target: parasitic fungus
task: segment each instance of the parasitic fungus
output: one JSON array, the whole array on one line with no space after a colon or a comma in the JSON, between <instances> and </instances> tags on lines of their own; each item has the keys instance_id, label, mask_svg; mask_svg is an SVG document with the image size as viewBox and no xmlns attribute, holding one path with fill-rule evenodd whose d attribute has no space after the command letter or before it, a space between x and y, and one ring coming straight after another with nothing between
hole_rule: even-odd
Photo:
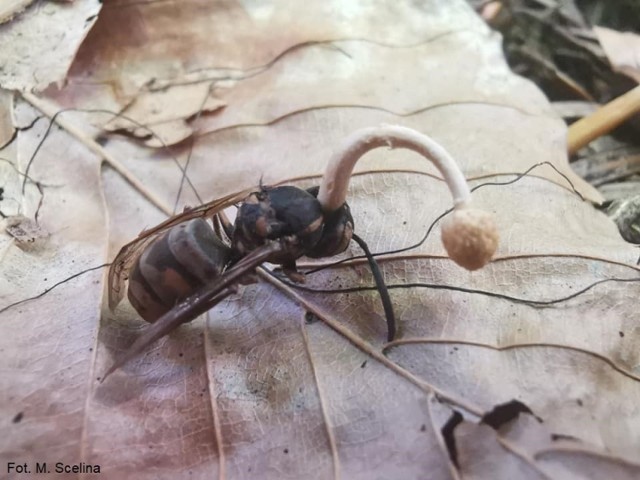
<instances>
[{"instance_id":1,"label":"parasitic fungus","mask_svg":"<svg viewBox=\"0 0 640 480\"><path fill-rule=\"evenodd\" d=\"M358 130L349 135L330 160L322 180L317 197L326 215L336 211L345 203L350 178L356 162L367 152L377 147L404 148L413 150L432 162L441 173L452 194L454 206L452 214L445 219L442 228L442 241L450 257L459 265L469 270L479 269L490 261L498 245L498 232L491 214L471 206L471 194L465 178L456 163L446 150L431 138L410 128L394 125L383 125Z\"/></svg>"}]
</instances>

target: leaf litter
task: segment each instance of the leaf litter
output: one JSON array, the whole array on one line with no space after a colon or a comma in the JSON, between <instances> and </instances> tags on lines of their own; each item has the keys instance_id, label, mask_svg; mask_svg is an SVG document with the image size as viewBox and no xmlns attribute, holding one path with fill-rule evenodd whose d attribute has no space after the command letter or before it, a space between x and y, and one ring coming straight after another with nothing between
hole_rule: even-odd
<instances>
[{"instance_id":1,"label":"leaf litter","mask_svg":"<svg viewBox=\"0 0 640 480\"><path fill-rule=\"evenodd\" d=\"M63 82L80 45L95 22L102 7L102 2L98 0L75 0L72 5L67 2L37 2L24 6L25 10L7 22L0 24L0 43L3 47L0 51L0 83L3 89L25 91L42 91L52 84ZM0 22L6 19L1 17L4 12L0 11Z\"/></svg>"},{"instance_id":2,"label":"leaf litter","mask_svg":"<svg viewBox=\"0 0 640 480\"><path fill-rule=\"evenodd\" d=\"M97 390L91 380L109 364L109 357L127 346L141 326L130 309L103 316L94 360L76 363L92 386L64 394L87 402L78 415L65 417L70 442L81 442L81 460L109 465L110 475L141 475L140 466L153 463L167 477L188 470L198 476L242 477L288 470L295 476L369 478L373 470L385 476L419 477L427 470L439 478L473 475L466 470L456 473L439 432L451 409L461 407L470 420L519 395L539 417L568 435L574 431L585 442L623 454L633 447L635 380L622 376L599 358L612 359L626 372L638 366L633 347L633 289L607 285L600 295L588 294L556 309L530 310L452 291L429 294L413 289L393 293L406 339L439 339L392 349L386 358L381 352L383 335L377 298L363 292L341 298L288 293L302 308L264 285L246 288L235 300L216 306L209 321L183 327ZM397 256L383 263L387 281L424 281L477 288L488 285L513 294L569 291L578 283L634 273L631 250L616 237L615 229L572 194L564 179L551 169L541 178L526 177L514 185L476 198L500 214L502 232L509 232L500 258L487 271L471 276L452 268L436 241L428 242L415 253ZM247 172L268 172L271 182L318 174L332 142L364 122L378 123L380 117L360 115L359 107L347 107L294 112L260 127L238 127L197 137L189 172L196 188L219 196L256 183ZM353 182L352 193L358 231L379 251L409 244L414 232L420 235L449 204L439 183L409 156L395 151L378 153ZM442 139L471 175L491 177L523 172L536 158L561 157L561 146L548 141L539 147L504 155L504 145L473 145L477 138L501 138L500 129L487 129L467 140L462 132L474 132L480 125L461 117L481 115L481 110L462 105L439 108L440 129L428 112L415 123ZM104 171L103 180L110 210L111 250L162 218L116 175ZM507 475L514 464L532 478L555 470L503 449L490 466ZM318 284L371 285L370 275L362 266L319 274ZM125 140L111 139L107 147L146 179L143 150ZM176 168L163 161L147 185L170 205L175 190L157 187L176 184ZM574 452L570 455L609 459L603 468L635 466L612 455ZM467 458L477 458L477 447L492 436L485 430L472 445L456 447ZM232 151L210 149L214 146L241 148L233 157L249 159L234 168L222 159ZM489 170L474 158L508 158L511 163ZM425 213L415 211L416 198L406 188L433 203ZM33 441L26 431L21 444L43 449L49 438ZM333 327L303 321L309 310ZM569 455L556 452L554 460L564 469ZM72 345L92 345L93 336L85 334ZM202 175L212 164L225 179ZM286 147L283 156L263 147L275 144ZM545 198L546 216L530 199ZM480 345L515 346L503 353ZM389 156L406 172L389 170ZM563 226L556 224L560 214L573 215ZM496 119L509 112L489 106ZM143 453L129 449L129 445L149 445ZM256 162L253 153L262 152L268 163ZM570 396L580 393L584 409ZM456 120L456 138L447 138ZM548 122L549 132L559 128L558 123ZM611 412L618 412L620 421L611 422ZM518 206L507 212L498 205ZM86 321L97 328L95 316ZM327 146L318 147L318 134ZM45 384L38 392L51 393Z\"/></svg>"}]
</instances>

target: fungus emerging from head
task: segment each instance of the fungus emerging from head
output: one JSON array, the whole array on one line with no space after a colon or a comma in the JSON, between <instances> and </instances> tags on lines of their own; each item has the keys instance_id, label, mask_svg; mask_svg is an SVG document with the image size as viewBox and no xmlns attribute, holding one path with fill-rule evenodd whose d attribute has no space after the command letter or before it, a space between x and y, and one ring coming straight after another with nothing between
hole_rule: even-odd
<instances>
[{"instance_id":1,"label":"fungus emerging from head","mask_svg":"<svg viewBox=\"0 0 640 480\"><path fill-rule=\"evenodd\" d=\"M441 173L453 196L454 210L445 220L442 227L442 241L450 257L459 265L469 270L479 269L490 261L498 246L498 231L490 213L471 207L471 194L465 179L457 164L444 148L427 136L409 128L392 125L383 125L379 127L365 128L352 133L330 160L320 186L318 197L325 214L336 211L345 203L349 181L355 164L363 154L377 147L405 148L415 151L433 163Z\"/></svg>"}]
</instances>

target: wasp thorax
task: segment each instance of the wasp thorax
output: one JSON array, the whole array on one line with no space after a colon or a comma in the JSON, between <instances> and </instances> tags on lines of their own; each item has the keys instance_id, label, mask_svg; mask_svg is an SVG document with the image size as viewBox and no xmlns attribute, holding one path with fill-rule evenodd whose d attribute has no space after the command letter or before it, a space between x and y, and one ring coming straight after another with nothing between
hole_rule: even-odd
<instances>
[{"instance_id":1,"label":"wasp thorax","mask_svg":"<svg viewBox=\"0 0 640 480\"><path fill-rule=\"evenodd\" d=\"M285 251L276 255L268 260L273 263L285 264L294 261L311 249L317 244L322 236L323 226L323 216L321 206L314 196L304 190L292 186L264 187L259 191L252 193L241 206L236 219L233 240L233 247L241 256L265 244L269 240L284 239Z\"/></svg>"}]
</instances>

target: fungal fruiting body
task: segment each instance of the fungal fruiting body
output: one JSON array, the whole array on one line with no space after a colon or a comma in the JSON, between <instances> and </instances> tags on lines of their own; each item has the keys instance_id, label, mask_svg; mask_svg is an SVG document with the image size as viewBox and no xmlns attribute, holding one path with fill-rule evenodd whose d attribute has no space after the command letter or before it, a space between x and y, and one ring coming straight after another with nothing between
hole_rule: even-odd
<instances>
[{"instance_id":1,"label":"fungal fruiting body","mask_svg":"<svg viewBox=\"0 0 640 480\"><path fill-rule=\"evenodd\" d=\"M442 241L450 257L459 265L469 270L477 270L487 264L491 259L497 248L499 239L498 231L492 215L487 212L463 204L454 209L450 216L444 220L441 231Z\"/></svg>"},{"instance_id":2,"label":"fungal fruiting body","mask_svg":"<svg viewBox=\"0 0 640 480\"><path fill-rule=\"evenodd\" d=\"M368 151L378 147L405 148L415 151L433 163L442 175L452 194L454 206L453 212L445 221L442 228L442 241L450 257L459 265L470 270L479 269L490 261L497 248L498 242L497 226L490 213L471 207L471 193L464 177L457 164L444 148L429 137L412 129L395 125L383 125L378 127L365 128L354 132L348 137L330 160L320 186L318 198L325 212L332 212L345 203L349 181L356 162Z\"/></svg>"}]
</instances>

